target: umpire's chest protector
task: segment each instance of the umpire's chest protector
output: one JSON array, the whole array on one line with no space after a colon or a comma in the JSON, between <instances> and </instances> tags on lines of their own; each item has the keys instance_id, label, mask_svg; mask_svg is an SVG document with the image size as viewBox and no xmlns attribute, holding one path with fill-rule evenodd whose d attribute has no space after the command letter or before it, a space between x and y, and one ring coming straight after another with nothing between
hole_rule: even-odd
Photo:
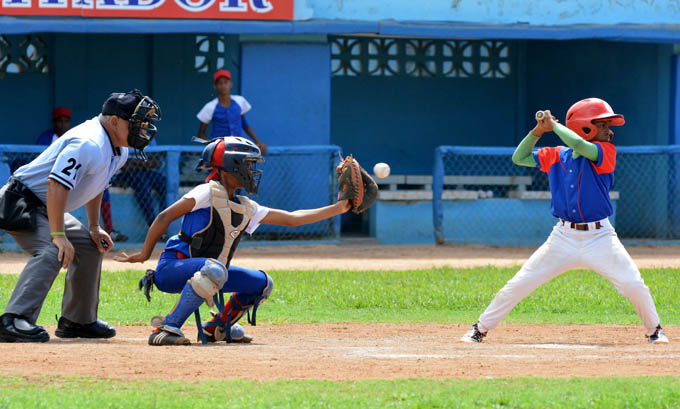
<instances>
[{"instance_id":1,"label":"umpire's chest protector","mask_svg":"<svg viewBox=\"0 0 680 409\"><path fill-rule=\"evenodd\" d=\"M219 183L212 180L209 184L210 188L210 202L211 206L210 219L207 225L189 238L181 233L180 238L189 244L190 258L199 257L214 258L228 266L242 235L254 213L254 207L250 199L244 196L237 196L239 203L229 200L227 190Z\"/></svg>"}]
</instances>

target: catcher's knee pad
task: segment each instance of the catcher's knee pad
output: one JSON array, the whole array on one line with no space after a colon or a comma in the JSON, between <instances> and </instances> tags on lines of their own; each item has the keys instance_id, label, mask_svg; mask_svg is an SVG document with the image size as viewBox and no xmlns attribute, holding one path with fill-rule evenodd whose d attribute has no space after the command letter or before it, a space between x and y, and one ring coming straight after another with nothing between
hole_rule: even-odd
<instances>
[{"instance_id":1,"label":"catcher's knee pad","mask_svg":"<svg viewBox=\"0 0 680 409\"><path fill-rule=\"evenodd\" d=\"M258 302L260 304L264 303L269 297L271 294L273 290L273 286L274 286L273 280L270 275L269 275L265 272L261 270L260 271L264 274L265 274L267 281L267 283L261 295L262 300Z\"/></svg>"},{"instance_id":2,"label":"catcher's knee pad","mask_svg":"<svg viewBox=\"0 0 680 409\"><path fill-rule=\"evenodd\" d=\"M228 272L225 266L217 260L208 258L203 265L193 276L189 281L189 282L196 293L201 297L205 299L207 304L211 307L214 306L213 296L219 292L226 282L228 277Z\"/></svg>"}]
</instances>

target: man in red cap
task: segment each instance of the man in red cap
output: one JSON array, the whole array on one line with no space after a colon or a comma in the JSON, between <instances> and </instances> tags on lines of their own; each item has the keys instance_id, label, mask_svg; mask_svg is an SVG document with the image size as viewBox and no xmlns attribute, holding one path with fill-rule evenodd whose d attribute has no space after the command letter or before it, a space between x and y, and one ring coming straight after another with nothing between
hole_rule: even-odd
<instances>
[{"instance_id":1,"label":"man in red cap","mask_svg":"<svg viewBox=\"0 0 680 409\"><path fill-rule=\"evenodd\" d=\"M227 70L221 69L214 73L213 78L213 85L219 96L206 104L196 116L201 121L197 137L206 140L212 140L216 138L230 136L241 136L244 130L260 149L262 153L266 153L267 147L264 143L260 141L248 123L245 118L245 113L251 109L251 106L245 98L239 95L231 95L231 91L233 84L231 73ZM206 135L206 128L212 121L212 129L210 139Z\"/></svg>"},{"instance_id":2,"label":"man in red cap","mask_svg":"<svg viewBox=\"0 0 680 409\"><path fill-rule=\"evenodd\" d=\"M47 130L40 135L36 141L36 144L45 146L49 145L58 138L62 136L70 128L71 110L65 107L57 107L52 113L52 121L53 127Z\"/></svg>"}]
</instances>

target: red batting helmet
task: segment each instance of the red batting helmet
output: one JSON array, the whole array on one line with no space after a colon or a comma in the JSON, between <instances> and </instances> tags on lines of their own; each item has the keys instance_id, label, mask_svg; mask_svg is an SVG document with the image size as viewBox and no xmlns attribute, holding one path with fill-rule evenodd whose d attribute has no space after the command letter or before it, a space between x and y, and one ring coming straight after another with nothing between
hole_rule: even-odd
<instances>
[{"instance_id":1,"label":"red batting helmet","mask_svg":"<svg viewBox=\"0 0 680 409\"><path fill-rule=\"evenodd\" d=\"M571 106L567 113L566 122L566 126L573 131L586 140L591 140L597 133L597 128L593 125L593 121L600 120L611 120L611 125L620 126L625 124L624 116L619 114L615 114L609 104L604 100L597 98L588 98L577 102Z\"/></svg>"}]
</instances>

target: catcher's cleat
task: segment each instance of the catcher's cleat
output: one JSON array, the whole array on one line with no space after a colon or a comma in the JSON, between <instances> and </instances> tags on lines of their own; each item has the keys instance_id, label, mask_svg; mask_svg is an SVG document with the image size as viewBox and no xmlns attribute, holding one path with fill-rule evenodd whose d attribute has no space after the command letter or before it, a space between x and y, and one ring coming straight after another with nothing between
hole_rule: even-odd
<instances>
[{"instance_id":1,"label":"catcher's cleat","mask_svg":"<svg viewBox=\"0 0 680 409\"><path fill-rule=\"evenodd\" d=\"M460 338L460 342L465 343L481 343L483 339L488 334L479 331L478 327L478 323L475 323L470 329L464 336Z\"/></svg>"},{"instance_id":2,"label":"catcher's cleat","mask_svg":"<svg viewBox=\"0 0 680 409\"><path fill-rule=\"evenodd\" d=\"M251 343L254 338L246 334L244 328L240 324L236 323L231 326L231 343ZM219 326L214 328L214 333L212 333L208 330L204 328L204 333L206 337L207 342L213 343L226 340L225 332L223 328Z\"/></svg>"},{"instance_id":3,"label":"catcher's cleat","mask_svg":"<svg viewBox=\"0 0 680 409\"><path fill-rule=\"evenodd\" d=\"M164 329L158 328L151 333L148 341L149 345L159 346L176 345L190 345L191 342L182 335Z\"/></svg>"},{"instance_id":4,"label":"catcher's cleat","mask_svg":"<svg viewBox=\"0 0 680 409\"><path fill-rule=\"evenodd\" d=\"M648 342L651 344L669 344L669 341L667 337L664 333L662 327L658 325L654 333L651 335L645 336L648 338Z\"/></svg>"}]
</instances>

